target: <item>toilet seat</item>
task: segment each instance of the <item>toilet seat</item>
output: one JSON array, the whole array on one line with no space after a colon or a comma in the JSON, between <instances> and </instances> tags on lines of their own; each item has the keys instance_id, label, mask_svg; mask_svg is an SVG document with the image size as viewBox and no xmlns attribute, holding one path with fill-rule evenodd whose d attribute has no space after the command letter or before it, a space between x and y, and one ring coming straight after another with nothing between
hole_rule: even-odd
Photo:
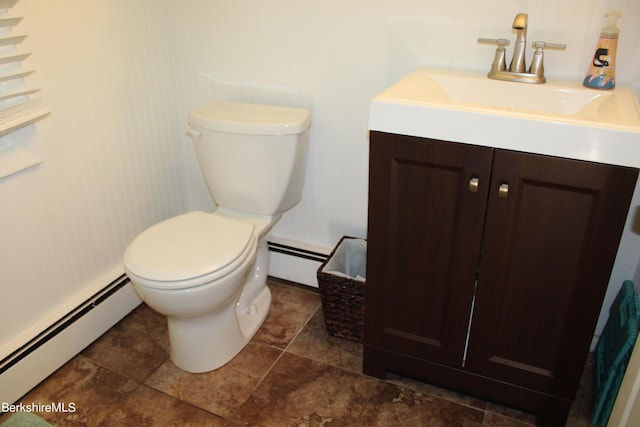
<instances>
[{"instance_id":1,"label":"toilet seat","mask_svg":"<svg viewBox=\"0 0 640 427\"><path fill-rule=\"evenodd\" d=\"M161 289L181 289L194 286L211 281L224 276L238 267L254 251L256 238L253 224L220 215L195 211L174 217L154 225L137 236L128 246L124 255L124 262L127 273L133 275L146 286Z\"/></svg>"}]
</instances>

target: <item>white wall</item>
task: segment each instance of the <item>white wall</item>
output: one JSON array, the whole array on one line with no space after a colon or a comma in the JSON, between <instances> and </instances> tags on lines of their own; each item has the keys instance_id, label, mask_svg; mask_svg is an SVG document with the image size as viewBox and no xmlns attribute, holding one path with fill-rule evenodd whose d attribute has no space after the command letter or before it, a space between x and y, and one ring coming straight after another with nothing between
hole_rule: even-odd
<instances>
[{"instance_id":1,"label":"white wall","mask_svg":"<svg viewBox=\"0 0 640 427\"><path fill-rule=\"evenodd\" d=\"M568 44L567 51L549 51L545 57L548 78L581 80L592 57L608 1L595 0L462 0L445 2L438 0L327 0L323 1L293 0L190 0L173 5L176 22L173 44L181 63L177 71L178 105L183 110L216 99L232 99L297 105L311 109L313 118L307 178L302 203L282 218L271 234L330 247L344 234L366 235L368 156L367 124L369 99L412 69L424 65L485 71L492 63L494 47L476 44L478 36L514 38L511 26L515 14L520 11L529 13L529 40L540 40ZM640 89L640 5L633 1L610 2L624 10L618 59L618 84L633 84ZM190 148L187 143L189 205L194 208L212 209L210 198L199 174Z\"/></svg>"},{"instance_id":2,"label":"white wall","mask_svg":"<svg viewBox=\"0 0 640 427\"><path fill-rule=\"evenodd\" d=\"M0 180L0 359L35 333L122 273L121 258L127 242L145 226L184 210L182 151L176 141L180 118L175 105L170 64L174 62L166 46L172 35L167 33L166 14L163 3L153 0L62 0L56 1L20 0L10 13L25 16L15 32L28 34L24 49L33 53L27 65L37 70L29 82L42 89L42 97L53 113L26 131L30 138L38 138L43 153L44 164Z\"/></svg>"},{"instance_id":3,"label":"white wall","mask_svg":"<svg viewBox=\"0 0 640 427\"><path fill-rule=\"evenodd\" d=\"M40 166L0 181L1 218L0 225L0 351L43 318L54 315L121 268L121 255L129 239L148 225L187 209L214 209L197 166L190 142L184 134L187 109L221 98L309 107L313 116L308 168L302 203L285 215L272 234L330 248L342 234L366 235L368 160L367 120L369 99L413 68L424 65L486 71L491 65L493 48L475 43L478 37L512 37L511 24L516 12L529 12L529 39L567 43L566 52L548 52L546 60L547 77L580 80L589 64L602 22L601 16L610 5L624 9L618 59L618 83L640 86L640 3L634 0L454 0L179 0L20 0L14 9L26 15L21 27L30 35L27 40L37 74L33 76L53 114L35 127L46 161Z\"/></svg>"}]
</instances>

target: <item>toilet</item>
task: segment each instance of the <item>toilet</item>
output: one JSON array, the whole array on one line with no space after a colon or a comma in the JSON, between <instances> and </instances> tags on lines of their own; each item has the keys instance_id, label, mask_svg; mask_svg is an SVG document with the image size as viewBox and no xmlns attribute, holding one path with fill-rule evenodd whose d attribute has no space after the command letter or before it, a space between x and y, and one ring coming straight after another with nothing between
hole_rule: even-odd
<instances>
[{"instance_id":1,"label":"toilet","mask_svg":"<svg viewBox=\"0 0 640 427\"><path fill-rule=\"evenodd\" d=\"M240 352L263 323L271 304L271 294L266 284L269 264L266 235L283 213L300 201L303 185L311 113L305 109L243 103L217 102L191 110L188 115L188 133L192 139L201 170L217 207L214 213L195 211L180 215L151 226L131 241L124 254L124 266L137 294L148 306L167 317L170 343L170 356L173 363L182 370L195 373L211 371L224 365Z\"/></svg>"}]
</instances>

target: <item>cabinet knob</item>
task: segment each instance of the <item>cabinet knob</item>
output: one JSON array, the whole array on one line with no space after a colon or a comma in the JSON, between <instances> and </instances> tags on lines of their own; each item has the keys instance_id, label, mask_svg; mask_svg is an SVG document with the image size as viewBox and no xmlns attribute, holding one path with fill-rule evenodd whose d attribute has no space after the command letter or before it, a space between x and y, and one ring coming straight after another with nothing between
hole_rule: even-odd
<instances>
[{"instance_id":1,"label":"cabinet knob","mask_svg":"<svg viewBox=\"0 0 640 427\"><path fill-rule=\"evenodd\" d=\"M469 182L469 191L472 192L478 192L479 184L479 178L475 177L472 177Z\"/></svg>"},{"instance_id":2,"label":"cabinet knob","mask_svg":"<svg viewBox=\"0 0 640 427\"><path fill-rule=\"evenodd\" d=\"M509 185L505 183L506 184L501 184L499 187L498 193L498 197L502 199L506 199L508 197Z\"/></svg>"}]
</instances>

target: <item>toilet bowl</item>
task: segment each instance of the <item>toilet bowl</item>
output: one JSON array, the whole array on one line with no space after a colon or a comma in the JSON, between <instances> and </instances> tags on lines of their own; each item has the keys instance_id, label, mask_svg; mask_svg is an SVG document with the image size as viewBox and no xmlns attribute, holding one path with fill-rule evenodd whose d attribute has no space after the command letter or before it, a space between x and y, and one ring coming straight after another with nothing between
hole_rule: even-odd
<instances>
[{"instance_id":1,"label":"toilet bowl","mask_svg":"<svg viewBox=\"0 0 640 427\"><path fill-rule=\"evenodd\" d=\"M258 284L267 280L256 258L267 258L265 240L259 244L254 225L247 221L236 220L219 214L194 211L159 223L142 233L131 242L124 254L126 270L140 298L153 309L167 316L170 341L170 357L177 367L189 372L205 372L222 366L240 351L261 325L269 310L271 298L269 288Z\"/></svg>"},{"instance_id":2,"label":"toilet bowl","mask_svg":"<svg viewBox=\"0 0 640 427\"><path fill-rule=\"evenodd\" d=\"M203 173L218 207L214 213L194 211L168 219L152 226L132 240L124 253L124 267L139 297L153 309L167 317L171 360L179 369L196 373L218 369L236 356L253 336L265 320L271 304L271 294L266 284L268 269L268 251L265 237L284 211L300 201L310 118L307 110L249 104L215 103L191 111L189 116L190 130Z\"/></svg>"}]
</instances>

